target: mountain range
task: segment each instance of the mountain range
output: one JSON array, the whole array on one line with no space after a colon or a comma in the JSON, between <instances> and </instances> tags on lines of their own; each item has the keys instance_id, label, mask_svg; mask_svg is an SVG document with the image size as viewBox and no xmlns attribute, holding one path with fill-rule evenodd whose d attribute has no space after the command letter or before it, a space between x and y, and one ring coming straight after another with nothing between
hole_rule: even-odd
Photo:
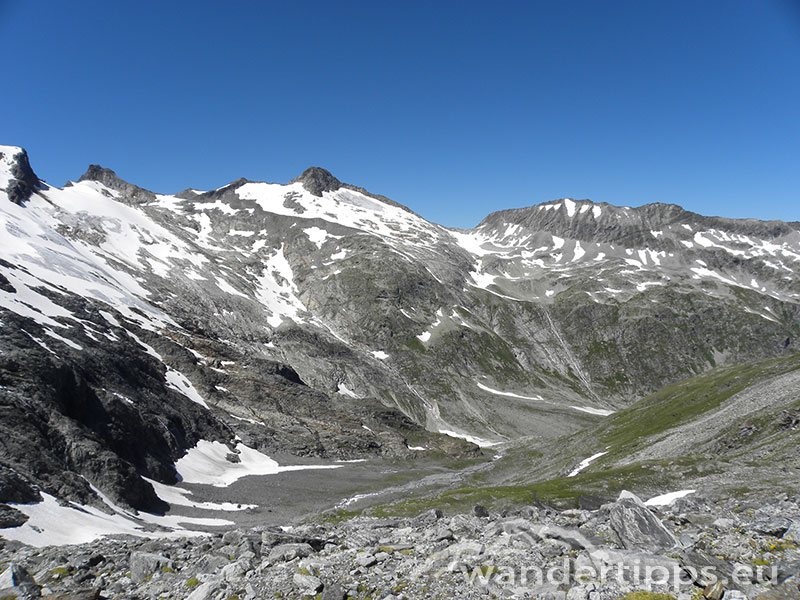
<instances>
[{"instance_id":1,"label":"mountain range","mask_svg":"<svg viewBox=\"0 0 800 600\"><path fill-rule=\"evenodd\" d=\"M684 409L685 396L668 396L669 387L725 372L735 364L795 360L800 321L800 223L700 216L669 203L632 208L567 198L490 214L472 230L452 229L431 222L390 199L341 182L325 169L311 167L286 185L240 179L215 190L187 189L175 195L155 193L122 180L112 170L95 165L60 189L38 179L23 148L0 145L0 526L19 527L27 518L14 506L50 498L101 507L109 505L164 515L171 508L157 489L191 479L179 461L214 445L228 466L247 465L252 456L323 460L474 458L498 445L517 459L510 480L536 477L518 465L552 447L550 461L532 461L551 477L565 476L579 455L596 455L643 424L641 398L661 407L665 424ZM648 450L637 445L619 466L669 453L692 454L685 437ZM562 442L579 435L574 449Z\"/></svg>"}]
</instances>

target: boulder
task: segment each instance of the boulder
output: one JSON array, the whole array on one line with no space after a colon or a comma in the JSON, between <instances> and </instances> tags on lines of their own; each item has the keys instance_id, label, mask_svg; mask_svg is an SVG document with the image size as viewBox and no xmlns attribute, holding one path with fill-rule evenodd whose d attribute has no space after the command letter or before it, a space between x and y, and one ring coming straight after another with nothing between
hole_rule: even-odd
<instances>
[{"instance_id":1,"label":"boulder","mask_svg":"<svg viewBox=\"0 0 800 600\"><path fill-rule=\"evenodd\" d=\"M294 574L293 579L294 584L302 591L314 594L318 593L323 587L322 581L316 576L298 572Z\"/></svg>"},{"instance_id":2,"label":"boulder","mask_svg":"<svg viewBox=\"0 0 800 600\"><path fill-rule=\"evenodd\" d=\"M198 586L185 600L211 600L216 597L222 587L220 581L216 580L210 580Z\"/></svg>"},{"instance_id":3,"label":"boulder","mask_svg":"<svg viewBox=\"0 0 800 600\"><path fill-rule=\"evenodd\" d=\"M669 549L678 545L678 541L651 510L635 495L623 492L610 510L610 516L609 525L617 540L623 548L630 550L641 550L649 552L657 552Z\"/></svg>"},{"instance_id":4,"label":"boulder","mask_svg":"<svg viewBox=\"0 0 800 600\"><path fill-rule=\"evenodd\" d=\"M172 563L171 559L159 554L144 552L133 552L130 557L129 562L132 581L140 582L160 569L164 567L172 567Z\"/></svg>"},{"instance_id":5,"label":"boulder","mask_svg":"<svg viewBox=\"0 0 800 600\"><path fill-rule=\"evenodd\" d=\"M793 521L786 531L782 534L782 539L794 542L800 543L800 521Z\"/></svg>"},{"instance_id":6,"label":"boulder","mask_svg":"<svg viewBox=\"0 0 800 600\"><path fill-rule=\"evenodd\" d=\"M11 562L7 567L0 575L0 590L2 590L0 597L6 598L21 597L39 597L41 588L32 576L28 573L26 569L17 563Z\"/></svg>"},{"instance_id":7,"label":"boulder","mask_svg":"<svg viewBox=\"0 0 800 600\"><path fill-rule=\"evenodd\" d=\"M285 562L297 558L304 558L314 553L314 549L307 543L290 543L286 544L281 544L272 548L267 559L272 563L279 562Z\"/></svg>"}]
</instances>

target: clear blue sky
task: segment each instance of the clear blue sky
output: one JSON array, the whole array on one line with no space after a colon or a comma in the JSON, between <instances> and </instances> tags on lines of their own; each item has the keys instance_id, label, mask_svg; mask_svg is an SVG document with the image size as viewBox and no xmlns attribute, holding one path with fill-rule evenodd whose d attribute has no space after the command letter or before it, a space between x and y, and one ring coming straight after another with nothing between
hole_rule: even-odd
<instances>
[{"instance_id":1,"label":"clear blue sky","mask_svg":"<svg viewBox=\"0 0 800 600\"><path fill-rule=\"evenodd\" d=\"M453 226L470 227L491 211L573 196L624 205L671 201L701 213L800 221L800 0L433 2L285 2L73 1L0 0L0 44L2 49L0 143L26 146L37 174L55 186L78 177L92 161L114 169L122 178L158 192L173 193L187 187L213 189L237 178L286 182L311 164L326 167L339 178L393 198L434 221Z\"/></svg>"}]
</instances>

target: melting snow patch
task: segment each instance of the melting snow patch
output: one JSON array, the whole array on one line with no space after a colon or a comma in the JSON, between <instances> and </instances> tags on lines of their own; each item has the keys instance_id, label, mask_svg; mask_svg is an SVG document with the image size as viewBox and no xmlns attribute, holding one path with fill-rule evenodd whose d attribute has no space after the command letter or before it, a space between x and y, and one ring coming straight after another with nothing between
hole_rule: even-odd
<instances>
[{"instance_id":1,"label":"melting snow patch","mask_svg":"<svg viewBox=\"0 0 800 600\"><path fill-rule=\"evenodd\" d=\"M191 400L207 409L209 408L205 401L188 379L181 373L167 366L166 380L168 387L172 388L185 396Z\"/></svg>"},{"instance_id":2,"label":"melting snow patch","mask_svg":"<svg viewBox=\"0 0 800 600\"><path fill-rule=\"evenodd\" d=\"M281 466L273 459L241 443L236 446L239 463L228 462L227 457L232 452L221 442L201 440L180 459L175 463L175 468L182 480L187 483L207 484L217 487L225 487L243 477L253 475L271 475L283 472L313 469L339 469L342 465L307 465Z\"/></svg>"},{"instance_id":3,"label":"melting snow patch","mask_svg":"<svg viewBox=\"0 0 800 600\"><path fill-rule=\"evenodd\" d=\"M222 519L210 519L176 516L160 517L141 512L137 515L115 506L100 492L100 497L114 510L114 514L108 514L92 506L84 506L74 503L62 506L55 497L42 492L43 501L35 504L18 504L13 507L29 516L28 521L20 527L3 529L4 538L22 542L37 547L86 543L107 535L125 534L151 538L168 538L207 535L203 533L190 531L183 528L179 523L213 526L230 526L233 522ZM145 524L140 521L171 528L170 530L154 531L143 531Z\"/></svg>"},{"instance_id":4,"label":"melting snow patch","mask_svg":"<svg viewBox=\"0 0 800 600\"><path fill-rule=\"evenodd\" d=\"M481 447L492 447L500 444L502 442L487 440L470 435L456 432L451 430L439 429L438 432L442 434L457 438L463 439Z\"/></svg>"},{"instance_id":5,"label":"melting snow patch","mask_svg":"<svg viewBox=\"0 0 800 600\"><path fill-rule=\"evenodd\" d=\"M248 237L254 236L257 233L254 231L238 230L234 229L230 229L228 233L230 235Z\"/></svg>"},{"instance_id":6,"label":"melting snow patch","mask_svg":"<svg viewBox=\"0 0 800 600\"><path fill-rule=\"evenodd\" d=\"M372 351L371 353L376 359L381 360L385 360L389 358L388 354L382 351Z\"/></svg>"},{"instance_id":7,"label":"melting snow patch","mask_svg":"<svg viewBox=\"0 0 800 600\"><path fill-rule=\"evenodd\" d=\"M577 476L580 472L589 466L592 462L601 457L609 453L607 451L603 451L583 460L567 477L573 477Z\"/></svg>"},{"instance_id":8,"label":"melting snow patch","mask_svg":"<svg viewBox=\"0 0 800 600\"><path fill-rule=\"evenodd\" d=\"M579 240L575 242L574 255L573 260L576 261L580 259L586 252L582 247Z\"/></svg>"},{"instance_id":9,"label":"melting snow patch","mask_svg":"<svg viewBox=\"0 0 800 600\"><path fill-rule=\"evenodd\" d=\"M579 411L584 412L595 415L604 416L608 416L614 413L616 411L611 410L589 407L571 406L572 409Z\"/></svg>"},{"instance_id":10,"label":"melting snow patch","mask_svg":"<svg viewBox=\"0 0 800 600\"><path fill-rule=\"evenodd\" d=\"M215 279L217 287L224 292L233 295L247 298L248 296L240 292L223 279L215 275Z\"/></svg>"},{"instance_id":11,"label":"melting snow patch","mask_svg":"<svg viewBox=\"0 0 800 600\"><path fill-rule=\"evenodd\" d=\"M318 227L311 227L304 230L310 241L315 244L320 249L325 242L329 238L339 239L342 236L334 236L327 231Z\"/></svg>"},{"instance_id":12,"label":"melting snow patch","mask_svg":"<svg viewBox=\"0 0 800 600\"><path fill-rule=\"evenodd\" d=\"M357 399L360 397L348 388L344 383L338 383L338 393L345 396Z\"/></svg>"},{"instance_id":13,"label":"melting snow patch","mask_svg":"<svg viewBox=\"0 0 800 600\"><path fill-rule=\"evenodd\" d=\"M282 250L278 250L266 262L264 273L258 280L257 298L271 314L266 320L271 327L276 328L283 322L284 318L300 322L299 314L306 311L305 307L297 297L298 290L293 280L293 272Z\"/></svg>"},{"instance_id":14,"label":"melting snow patch","mask_svg":"<svg viewBox=\"0 0 800 600\"><path fill-rule=\"evenodd\" d=\"M509 392L505 392L493 389L480 383L477 383L476 386L483 390L494 394L508 397L512 397L520 399L540 401L544 401L542 397L538 395L534 396L524 396Z\"/></svg>"},{"instance_id":15,"label":"melting snow patch","mask_svg":"<svg viewBox=\"0 0 800 600\"><path fill-rule=\"evenodd\" d=\"M496 277L492 275L478 271L474 271L470 273L470 274L474 282L473 286L480 288L485 289L494 283Z\"/></svg>"},{"instance_id":16,"label":"melting snow patch","mask_svg":"<svg viewBox=\"0 0 800 600\"><path fill-rule=\"evenodd\" d=\"M701 232L697 232L694 236L694 241L699 245L703 247L711 247L716 245L713 242L705 238Z\"/></svg>"},{"instance_id":17,"label":"melting snow patch","mask_svg":"<svg viewBox=\"0 0 800 600\"><path fill-rule=\"evenodd\" d=\"M158 497L171 505L178 506L184 506L206 510L229 511L239 511L257 507L257 505L229 503L195 502L188 497L193 495L191 491L175 486L167 485L147 478L143 478L152 485Z\"/></svg>"},{"instance_id":18,"label":"melting snow patch","mask_svg":"<svg viewBox=\"0 0 800 600\"><path fill-rule=\"evenodd\" d=\"M670 504L676 500L697 492L694 490L680 490L682 491L673 492L657 496L645 502L645 505L650 506L665 506Z\"/></svg>"}]
</instances>

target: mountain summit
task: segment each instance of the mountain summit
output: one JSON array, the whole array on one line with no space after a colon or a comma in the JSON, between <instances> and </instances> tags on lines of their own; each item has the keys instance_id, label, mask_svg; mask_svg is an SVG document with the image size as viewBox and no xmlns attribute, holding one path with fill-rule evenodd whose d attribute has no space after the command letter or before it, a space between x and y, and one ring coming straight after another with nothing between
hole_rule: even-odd
<instances>
[{"instance_id":1,"label":"mountain summit","mask_svg":"<svg viewBox=\"0 0 800 600\"><path fill-rule=\"evenodd\" d=\"M302 183L305 189L315 196L321 197L323 192L330 192L338 190L342 187L342 183L328 171L322 168L313 166L308 168L299 176L289 183Z\"/></svg>"}]
</instances>

